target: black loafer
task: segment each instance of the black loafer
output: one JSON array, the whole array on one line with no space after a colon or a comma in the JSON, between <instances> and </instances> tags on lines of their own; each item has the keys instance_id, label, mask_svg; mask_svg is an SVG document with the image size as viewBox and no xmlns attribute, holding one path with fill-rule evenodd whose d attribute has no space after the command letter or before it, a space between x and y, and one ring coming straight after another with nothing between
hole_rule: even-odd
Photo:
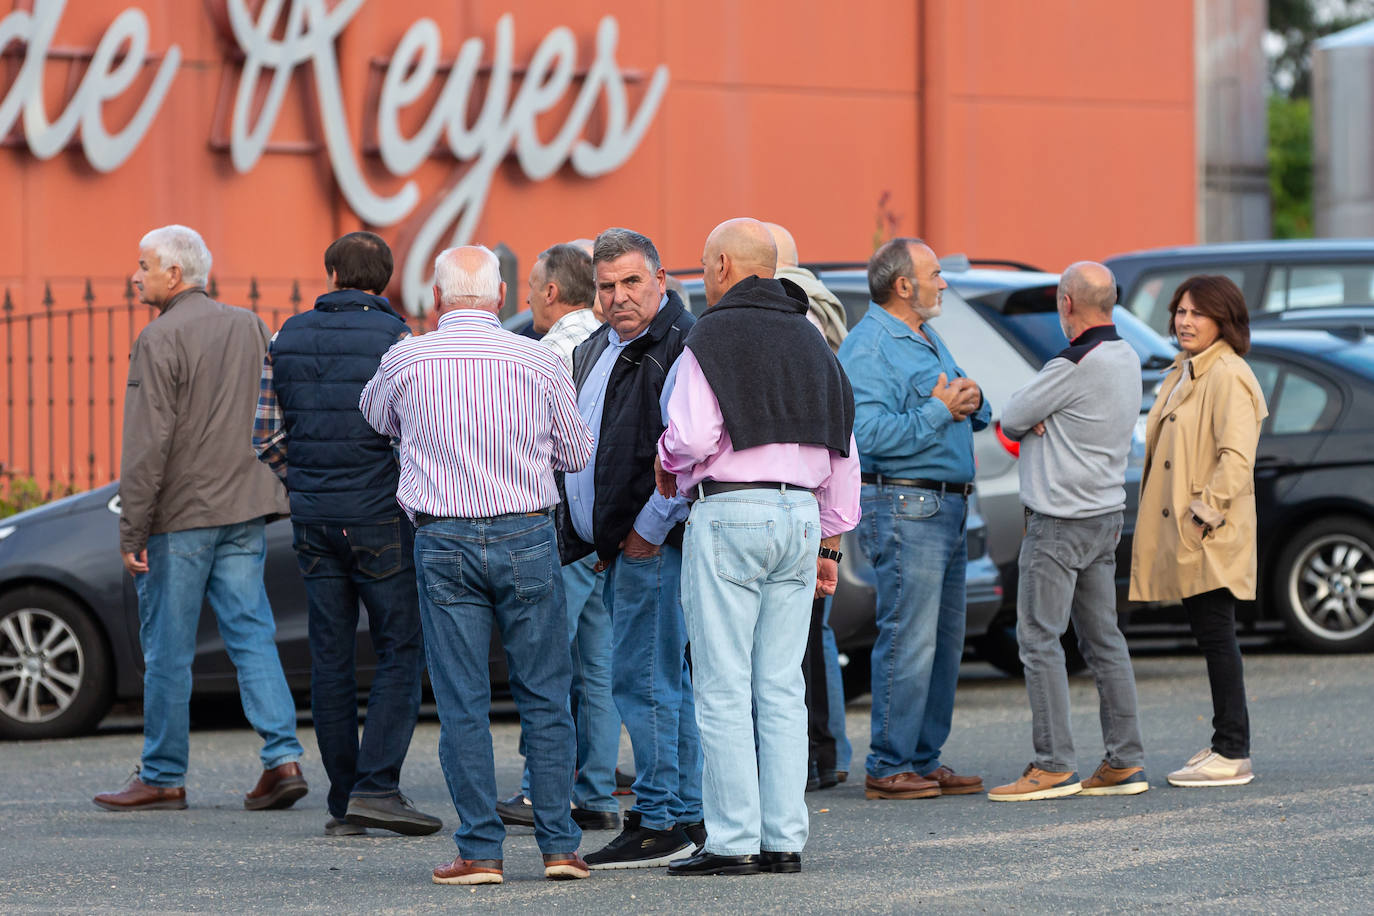
<instances>
[{"instance_id":1,"label":"black loafer","mask_svg":"<svg viewBox=\"0 0 1374 916\"><path fill-rule=\"evenodd\" d=\"M703 875L736 875L757 874L761 872L760 856L756 855L725 856L703 851L689 858L672 861L668 867L668 874L676 876Z\"/></svg>"},{"instance_id":2,"label":"black loafer","mask_svg":"<svg viewBox=\"0 0 1374 916\"><path fill-rule=\"evenodd\" d=\"M763 851L760 856L762 871L770 873L798 873L801 869L801 857L799 852L781 852Z\"/></svg>"},{"instance_id":3,"label":"black loafer","mask_svg":"<svg viewBox=\"0 0 1374 916\"><path fill-rule=\"evenodd\" d=\"M614 830L621 827L621 816L619 811L613 812L604 812L578 808L571 809L572 819L581 830Z\"/></svg>"}]
</instances>

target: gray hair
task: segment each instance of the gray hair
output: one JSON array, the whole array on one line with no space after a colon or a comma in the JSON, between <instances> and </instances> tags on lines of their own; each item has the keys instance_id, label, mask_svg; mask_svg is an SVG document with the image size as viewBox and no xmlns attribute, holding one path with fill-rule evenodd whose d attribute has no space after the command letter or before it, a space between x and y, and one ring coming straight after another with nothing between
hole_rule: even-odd
<instances>
[{"instance_id":1,"label":"gray hair","mask_svg":"<svg viewBox=\"0 0 1374 916\"><path fill-rule=\"evenodd\" d=\"M165 269L176 265L181 271L184 282L189 285L202 287L206 284L212 265L212 256L201 235L193 229L182 225L172 224L155 229L144 235L139 244L140 249L150 249L157 257L160 265Z\"/></svg>"},{"instance_id":2,"label":"gray hair","mask_svg":"<svg viewBox=\"0 0 1374 916\"><path fill-rule=\"evenodd\" d=\"M538 260L543 266L544 283L557 283L560 300L567 304L587 307L591 306L596 294L592 259L586 251L574 244L559 244L549 248L540 254Z\"/></svg>"},{"instance_id":3,"label":"gray hair","mask_svg":"<svg viewBox=\"0 0 1374 916\"><path fill-rule=\"evenodd\" d=\"M609 228L600 233L595 240L593 251L593 264L613 261L626 254L636 252L642 254L651 271L656 272L661 268L661 260L655 246L649 238L635 231L623 228Z\"/></svg>"},{"instance_id":4,"label":"gray hair","mask_svg":"<svg viewBox=\"0 0 1374 916\"><path fill-rule=\"evenodd\" d=\"M1107 266L1091 261L1076 262L1064 270L1058 285L1058 298L1068 297L1075 303L1105 316L1111 314L1116 303L1117 289L1115 276Z\"/></svg>"},{"instance_id":5,"label":"gray hair","mask_svg":"<svg viewBox=\"0 0 1374 916\"><path fill-rule=\"evenodd\" d=\"M475 300L479 302L499 302L501 281L500 266L497 256L483 245L448 248L441 252L434 261L435 281L443 304L450 305L461 299ZM462 262L470 259L462 256L465 252L474 250L485 255L475 267Z\"/></svg>"},{"instance_id":6,"label":"gray hair","mask_svg":"<svg viewBox=\"0 0 1374 916\"><path fill-rule=\"evenodd\" d=\"M884 305L890 297L891 291L896 279L901 276L910 276L915 269L909 246L926 244L922 239L909 237L899 237L888 241L875 252L869 263L867 271L869 290L873 301L879 305Z\"/></svg>"}]
</instances>

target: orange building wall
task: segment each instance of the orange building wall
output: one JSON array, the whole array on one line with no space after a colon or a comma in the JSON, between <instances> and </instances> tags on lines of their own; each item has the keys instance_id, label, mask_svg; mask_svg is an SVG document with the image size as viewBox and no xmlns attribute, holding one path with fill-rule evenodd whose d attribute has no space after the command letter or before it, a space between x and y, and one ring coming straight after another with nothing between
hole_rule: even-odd
<instances>
[{"instance_id":1,"label":"orange building wall","mask_svg":"<svg viewBox=\"0 0 1374 916\"><path fill-rule=\"evenodd\" d=\"M488 61L498 17L514 14L516 65L523 65L552 27L567 26L577 35L579 68L591 61L596 25L606 13L619 19L618 63L645 78L661 63L671 71L664 102L636 152L617 172L585 179L566 167L542 183L528 180L512 157L499 167L474 240L515 250L522 273L544 246L624 224L654 237L669 268L696 265L705 233L722 218L749 214L789 225L805 259L867 259L886 211L897 233L924 235L939 252L1022 259L1057 270L1069 261L1136 247L1194 240L1195 162L1191 0L1047 1L1032 5L999 0L639 0L369 0L337 41L343 96L355 148L373 123L382 66L413 21L430 16L441 28L446 59L471 35L484 39ZM295 285L307 306L322 285L322 250L338 234L363 226L338 195L320 140L307 65L296 72L268 151L249 174L235 173L223 142L237 78L233 44L216 30L209 11L223 0L69 0L53 47L92 50L111 21L130 5L146 11L155 56L175 41L184 56L168 97L136 153L114 173L100 174L87 165L78 145L43 162L22 144L22 120L0 153L0 283L13 307L0 337L9 363L0 404L0 461L8 471L86 483L113 477L127 337L149 317L141 306L112 336L81 308L88 277L96 306L120 305L141 234L156 225L181 221L200 229L215 255L214 277L223 300L247 305L250 280L257 282L261 305L289 311ZM85 66L50 59L45 71L49 118L55 118ZM436 155L414 175L426 204L462 173L463 164ZM152 80L154 61L133 90L107 107L106 125L120 128ZM57 311L78 310L70 323L55 327L52 350L41 343L47 290ZM374 156L362 156L363 172L380 193L401 187ZM0 87L9 88L23 53L13 45L0 65ZM40 343L27 344L14 316L28 313ZM539 122L547 137L561 124L567 102ZM414 230L414 222L377 230L402 243ZM429 109L438 87L409 112L412 129ZM644 81L629 86L633 113Z\"/></svg>"}]
</instances>

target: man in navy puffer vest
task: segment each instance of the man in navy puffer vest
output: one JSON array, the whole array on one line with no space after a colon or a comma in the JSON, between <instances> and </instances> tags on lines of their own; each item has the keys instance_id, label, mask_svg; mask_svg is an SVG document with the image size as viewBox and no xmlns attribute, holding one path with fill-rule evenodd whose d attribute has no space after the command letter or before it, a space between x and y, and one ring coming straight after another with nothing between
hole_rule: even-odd
<instances>
[{"instance_id":1,"label":"man in navy puffer vest","mask_svg":"<svg viewBox=\"0 0 1374 916\"><path fill-rule=\"evenodd\" d=\"M289 493L295 548L306 587L312 662L311 704L319 749L330 782L326 836L360 835L368 825L410 835L430 834L441 828L442 820L415 810L399 791L399 776L417 718L424 655L413 561L414 529L396 500L398 469L392 442L372 429L358 409L359 395L391 345L410 334L405 323L380 294L390 280L394 261L386 242L371 232L352 232L332 242L324 256L331 290L317 299L313 310L290 317L272 341L265 363L254 440L260 458L284 479ZM366 606L376 669L367 704L367 722L359 741L355 652L360 598Z\"/></svg>"}]
</instances>

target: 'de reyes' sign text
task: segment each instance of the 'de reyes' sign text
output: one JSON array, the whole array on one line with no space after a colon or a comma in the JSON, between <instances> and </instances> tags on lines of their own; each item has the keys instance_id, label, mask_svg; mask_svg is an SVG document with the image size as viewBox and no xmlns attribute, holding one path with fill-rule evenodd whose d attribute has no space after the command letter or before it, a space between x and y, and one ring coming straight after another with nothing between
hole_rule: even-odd
<instances>
[{"instance_id":1,"label":"'de reyes' sign text","mask_svg":"<svg viewBox=\"0 0 1374 916\"><path fill-rule=\"evenodd\" d=\"M483 73L486 43L476 36L464 40L422 125L410 136L401 129L401 112L434 89L440 73L441 30L431 18L419 18L401 37L385 73L375 111L379 158L389 174L409 178L441 144L459 161L462 173L428 209L401 261L401 293L407 308L418 313L429 305L430 259L439 248L472 239L498 166L512 152L525 175L535 182L550 177L566 163L580 176L595 177L616 170L633 154L656 114L670 77L664 65L654 69L636 109L631 111L624 74L615 60L619 25L608 15L598 23L593 60L586 68L564 121L549 140L541 137L536 122L541 114L561 106L574 89L578 42L569 28L554 28L539 42L516 85L513 17L507 13L497 21L490 61ZM416 216L422 200L418 184L410 179L392 194L379 193L364 176L358 148L347 121L335 42L367 0L262 0L214 0L210 6L244 56L230 123L230 158L237 172L251 172L267 148L287 90L298 68L309 68L324 144L339 192L359 218L372 226L392 226ZM0 51L17 42L26 48L21 68L0 102L0 137L10 133L22 113L23 139L35 157L55 157L79 132L83 155L96 170L113 171L126 161L146 135L175 77L182 55L175 43L167 48L131 120L116 134L106 130L103 105L129 91L148 61L149 21L141 9L127 8L107 28L77 89L58 118L50 122L44 105L44 64L67 0L37 0L32 12L17 10L0 19ZM583 130L600 105L600 141L587 140ZM467 114L480 84L485 86L476 118L469 124Z\"/></svg>"}]
</instances>

